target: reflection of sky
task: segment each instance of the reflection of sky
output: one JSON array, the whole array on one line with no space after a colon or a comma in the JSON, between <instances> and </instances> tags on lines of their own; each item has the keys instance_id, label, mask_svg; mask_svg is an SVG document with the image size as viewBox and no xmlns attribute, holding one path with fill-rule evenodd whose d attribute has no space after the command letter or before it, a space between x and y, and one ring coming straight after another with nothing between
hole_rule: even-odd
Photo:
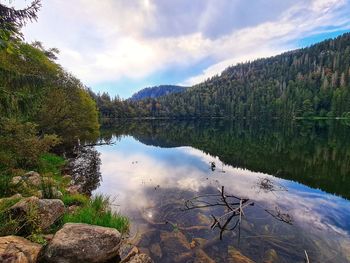
<instances>
[{"instance_id":1,"label":"reflection of sky","mask_svg":"<svg viewBox=\"0 0 350 263\"><path fill-rule=\"evenodd\" d=\"M154 202L145 195L145 189L151 187L155 188L159 187L163 189L170 188L176 188L198 192L205 187L209 186L218 187L224 185L227 192L239 196L252 199L265 208L273 209L276 205L289 213L300 227L316 233L349 239L350 221L350 209L349 202L339 197L325 193L317 189L313 189L301 184L273 177L265 174L252 172L248 170L225 166L216 158L191 147L163 148L145 145L130 137L125 137L114 146L106 146L98 148L101 153L102 165L101 169L103 180L100 187L97 191L117 197L117 201L120 205L122 212L129 213L133 209L142 209L154 206ZM257 190L257 181L262 177L267 177L288 188L288 191L269 193ZM215 161L217 168L215 172L210 171L209 161ZM223 168L225 173L221 172Z\"/></svg>"}]
</instances>

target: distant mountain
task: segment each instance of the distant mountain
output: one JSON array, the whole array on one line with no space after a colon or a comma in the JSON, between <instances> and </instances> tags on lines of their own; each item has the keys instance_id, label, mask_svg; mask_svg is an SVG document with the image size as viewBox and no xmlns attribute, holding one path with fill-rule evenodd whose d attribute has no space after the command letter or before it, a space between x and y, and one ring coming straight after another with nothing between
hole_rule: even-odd
<instances>
[{"instance_id":1,"label":"distant mountain","mask_svg":"<svg viewBox=\"0 0 350 263\"><path fill-rule=\"evenodd\" d=\"M135 101L136 101L148 98L157 98L162 96L171 94L184 92L187 88L185 87L173 85L159 85L161 86L148 87L141 90L134 94L130 97L130 100Z\"/></svg>"}]
</instances>

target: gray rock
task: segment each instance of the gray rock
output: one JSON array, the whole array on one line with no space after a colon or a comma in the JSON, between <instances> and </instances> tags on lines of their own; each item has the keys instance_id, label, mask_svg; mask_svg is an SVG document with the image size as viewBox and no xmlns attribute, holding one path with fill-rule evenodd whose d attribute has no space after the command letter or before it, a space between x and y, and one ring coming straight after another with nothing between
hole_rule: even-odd
<instances>
[{"instance_id":1,"label":"gray rock","mask_svg":"<svg viewBox=\"0 0 350 263\"><path fill-rule=\"evenodd\" d=\"M41 249L41 245L31 242L21 237L13 236L8 236L4 237L0 237L0 262L5 263L36 263L38 255Z\"/></svg>"},{"instance_id":2,"label":"gray rock","mask_svg":"<svg viewBox=\"0 0 350 263\"><path fill-rule=\"evenodd\" d=\"M57 199L40 199L37 197L30 197L24 199L20 201L14 205L9 209L10 213L15 217L22 218L29 213L31 209L35 209L38 215L38 224L41 229L46 229L52 225L55 222L63 215L65 210L64 205L62 201Z\"/></svg>"},{"instance_id":3,"label":"gray rock","mask_svg":"<svg viewBox=\"0 0 350 263\"><path fill-rule=\"evenodd\" d=\"M39 262L52 263L78 263L82 262L86 263L90 262L92 263L105 262L114 258L118 258L118 254L121 240L121 234L115 229L85 224L80 224L66 223L54 236L51 242L43 250L40 257Z\"/></svg>"}]
</instances>

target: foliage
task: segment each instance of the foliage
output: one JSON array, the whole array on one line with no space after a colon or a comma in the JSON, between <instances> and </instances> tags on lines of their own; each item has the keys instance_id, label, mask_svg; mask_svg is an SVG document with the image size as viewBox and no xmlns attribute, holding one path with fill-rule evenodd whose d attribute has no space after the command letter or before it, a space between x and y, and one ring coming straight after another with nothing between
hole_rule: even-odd
<instances>
[{"instance_id":1,"label":"foliage","mask_svg":"<svg viewBox=\"0 0 350 263\"><path fill-rule=\"evenodd\" d=\"M132 95L129 100L135 101L144 99L149 98L156 98L167 95L175 93L180 93L185 91L186 87L171 85L162 85L158 86L145 88Z\"/></svg>"},{"instance_id":2,"label":"foliage","mask_svg":"<svg viewBox=\"0 0 350 263\"><path fill-rule=\"evenodd\" d=\"M109 197L98 195L93 197L89 202L72 214L66 214L63 219L64 223L72 222L75 223L84 223L101 226L107 227L114 228L123 233L127 232L129 228L129 219L117 213L112 211L111 207L111 203Z\"/></svg>"},{"instance_id":3,"label":"foliage","mask_svg":"<svg viewBox=\"0 0 350 263\"><path fill-rule=\"evenodd\" d=\"M317 116L332 117L340 117L345 113L350 111L350 32L336 38L324 41L309 47L288 52L272 57L239 64L225 69L221 74L189 88L184 92L165 96L154 99L150 98L138 101L111 99L105 94L94 96L103 118L147 117L187 118L198 117L218 117L229 116L237 118L247 118L251 119L262 118L288 118Z\"/></svg>"},{"instance_id":4,"label":"foliage","mask_svg":"<svg viewBox=\"0 0 350 263\"><path fill-rule=\"evenodd\" d=\"M55 175L59 175L62 168L66 163L65 159L57 155L50 153L45 153L40 156L38 170L39 173L51 173Z\"/></svg>"},{"instance_id":5,"label":"foliage","mask_svg":"<svg viewBox=\"0 0 350 263\"><path fill-rule=\"evenodd\" d=\"M56 135L49 135L37 136L37 127L35 124L28 122L22 123L14 119L8 119L2 118L0 125L0 145L2 145L0 152L0 165L6 168L19 167L30 168L38 164L39 158L41 154L48 151L60 142Z\"/></svg>"},{"instance_id":6,"label":"foliage","mask_svg":"<svg viewBox=\"0 0 350 263\"><path fill-rule=\"evenodd\" d=\"M22 33L21 35L20 29L25 25L27 21L32 21L37 19L37 13L41 6L41 0L35 0L23 10L17 10L11 7L9 7L2 3L0 5L0 50L5 48L9 51L13 51L15 46L13 44L17 41L22 38Z\"/></svg>"}]
</instances>

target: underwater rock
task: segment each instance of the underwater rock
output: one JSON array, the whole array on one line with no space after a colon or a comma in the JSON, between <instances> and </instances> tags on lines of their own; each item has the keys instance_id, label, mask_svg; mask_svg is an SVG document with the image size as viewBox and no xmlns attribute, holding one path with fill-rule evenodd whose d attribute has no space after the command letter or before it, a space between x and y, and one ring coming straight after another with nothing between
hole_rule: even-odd
<instances>
[{"instance_id":1,"label":"underwater rock","mask_svg":"<svg viewBox=\"0 0 350 263\"><path fill-rule=\"evenodd\" d=\"M266 251L264 255L263 262L264 263L274 263L278 262L278 257L277 253L274 249L270 249Z\"/></svg>"},{"instance_id":2,"label":"underwater rock","mask_svg":"<svg viewBox=\"0 0 350 263\"><path fill-rule=\"evenodd\" d=\"M215 263L215 261L206 254L202 249L198 249L195 254L195 258L194 263Z\"/></svg>"},{"instance_id":3,"label":"underwater rock","mask_svg":"<svg viewBox=\"0 0 350 263\"><path fill-rule=\"evenodd\" d=\"M255 262L245 256L239 251L234 247L233 246L229 246L228 249L228 257L226 262L231 263L253 263Z\"/></svg>"}]
</instances>

